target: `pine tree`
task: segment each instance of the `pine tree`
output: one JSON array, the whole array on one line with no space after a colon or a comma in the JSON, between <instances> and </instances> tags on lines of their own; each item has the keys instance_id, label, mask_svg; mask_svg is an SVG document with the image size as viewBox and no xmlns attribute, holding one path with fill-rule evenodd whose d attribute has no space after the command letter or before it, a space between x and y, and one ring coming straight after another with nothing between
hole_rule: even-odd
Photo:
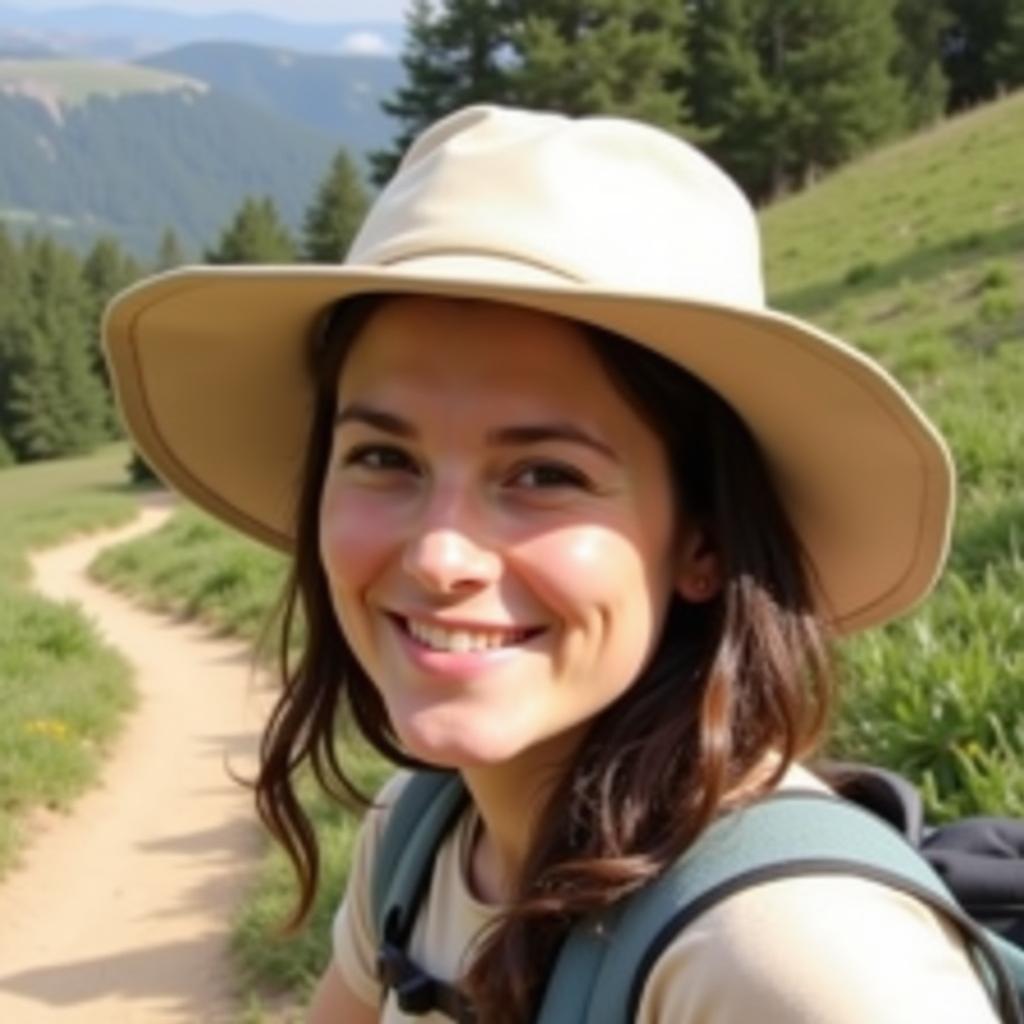
<instances>
[{"instance_id":1,"label":"pine tree","mask_svg":"<svg viewBox=\"0 0 1024 1024\"><path fill-rule=\"evenodd\" d=\"M0 223L0 438L12 458L17 455L10 440L12 424L16 421L11 409L12 382L26 362L31 343L30 302L27 269L20 248Z\"/></svg>"},{"instance_id":2,"label":"pine tree","mask_svg":"<svg viewBox=\"0 0 1024 1024\"><path fill-rule=\"evenodd\" d=\"M402 58L408 81L383 108L402 125L392 149L371 154L374 183L385 184L412 139L430 123L458 108L475 102L511 103L574 114L614 113L632 116L678 131L688 126L688 111L677 83L686 69L687 0L444 0L414 0L409 17L406 49Z\"/></svg>"},{"instance_id":3,"label":"pine tree","mask_svg":"<svg viewBox=\"0 0 1024 1024\"><path fill-rule=\"evenodd\" d=\"M263 264L292 262L295 257L295 247L288 230L281 221L272 198L268 196L260 199L252 197L246 198L230 223L224 230L215 249L207 250L205 257L208 262L214 264Z\"/></svg>"},{"instance_id":4,"label":"pine tree","mask_svg":"<svg viewBox=\"0 0 1024 1024\"><path fill-rule=\"evenodd\" d=\"M892 70L899 42L893 11L893 0L810 0L791 10L764 0L774 37L781 41L780 84L784 92L785 136L791 159L791 176L799 186L807 184L819 171L838 165L899 128L906 120L901 83Z\"/></svg>"},{"instance_id":5,"label":"pine tree","mask_svg":"<svg viewBox=\"0 0 1024 1024\"><path fill-rule=\"evenodd\" d=\"M944 67L950 83L949 110L960 110L993 98L1010 86L1019 83L1024 72L1017 56L1023 48L1019 41L1021 0L944 0L952 18L943 45Z\"/></svg>"},{"instance_id":6,"label":"pine tree","mask_svg":"<svg viewBox=\"0 0 1024 1024\"><path fill-rule=\"evenodd\" d=\"M502 65L502 54L508 43L508 20L501 0L413 0L407 17L406 44L401 58L407 81L390 100L383 101L383 109L401 125L391 149L370 153L373 184L381 186L391 177L408 145L427 125L468 103L508 100L505 70Z\"/></svg>"},{"instance_id":7,"label":"pine tree","mask_svg":"<svg viewBox=\"0 0 1024 1024\"><path fill-rule=\"evenodd\" d=\"M694 72L691 82L698 125L710 135L709 148L757 201L811 181L820 171L838 165L905 124L904 86L893 70L899 43L892 0L805 0L798 4L780 4L770 0L700 0L692 39Z\"/></svg>"},{"instance_id":8,"label":"pine tree","mask_svg":"<svg viewBox=\"0 0 1024 1024\"><path fill-rule=\"evenodd\" d=\"M1024 84L1024 0L1005 0L1004 29L1000 38L993 48L989 62L997 94Z\"/></svg>"},{"instance_id":9,"label":"pine tree","mask_svg":"<svg viewBox=\"0 0 1024 1024\"><path fill-rule=\"evenodd\" d=\"M342 261L367 211L369 199L355 166L345 148L340 148L334 158L329 173L320 186L314 201L306 212L304 223L303 256L309 261L330 263Z\"/></svg>"},{"instance_id":10,"label":"pine tree","mask_svg":"<svg viewBox=\"0 0 1024 1024\"><path fill-rule=\"evenodd\" d=\"M761 43L760 9L748 0L697 0L690 42L692 69L685 82L696 122L704 133L704 148L723 165L753 199L780 192L786 183L787 159L783 129L783 95Z\"/></svg>"},{"instance_id":11,"label":"pine tree","mask_svg":"<svg viewBox=\"0 0 1024 1024\"><path fill-rule=\"evenodd\" d=\"M933 123L942 117L945 111L949 92L949 83L942 66L942 47L952 22L952 16L945 6L932 0L896 0L894 13L900 36L900 42L893 70L903 80L907 121L906 127L911 130Z\"/></svg>"},{"instance_id":12,"label":"pine tree","mask_svg":"<svg viewBox=\"0 0 1024 1024\"><path fill-rule=\"evenodd\" d=\"M116 238L105 236L97 240L87 255L82 265L82 278L88 293L87 323L90 339L90 363L94 374L103 384L107 396L110 419L104 431L112 437L119 430L114 411L110 382L100 343L100 329L102 316L107 304L114 295L140 277L142 270L134 258L124 251Z\"/></svg>"},{"instance_id":13,"label":"pine tree","mask_svg":"<svg viewBox=\"0 0 1024 1024\"><path fill-rule=\"evenodd\" d=\"M575 114L616 114L633 117L679 132L688 126L689 114L677 84L687 71L687 4L682 0L555 0L541 3L534 0L507 4L520 15L512 21L511 45L517 56L507 75L512 96L523 105Z\"/></svg>"},{"instance_id":14,"label":"pine tree","mask_svg":"<svg viewBox=\"0 0 1024 1024\"><path fill-rule=\"evenodd\" d=\"M58 375L55 345L38 328L30 329L26 344L19 354L18 366L12 373L8 386L7 413L9 420L7 435L8 444L19 462L56 458L68 453L63 408L63 400Z\"/></svg>"},{"instance_id":15,"label":"pine tree","mask_svg":"<svg viewBox=\"0 0 1024 1024\"><path fill-rule=\"evenodd\" d=\"M162 234L155 259L154 270L159 272L173 269L185 263L186 258L179 239L173 227L167 227Z\"/></svg>"},{"instance_id":16,"label":"pine tree","mask_svg":"<svg viewBox=\"0 0 1024 1024\"><path fill-rule=\"evenodd\" d=\"M124 250L116 237L104 236L97 240L87 254L82 264L82 278L88 292L89 306L89 316L94 330L98 335L100 319L109 300L118 292L139 278L143 272L135 258Z\"/></svg>"},{"instance_id":17,"label":"pine tree","mask_svg":"<svg viewBox=\"0 0 1024 1024\"><path fill-rule=\"evenodd\" d=\"M108 398L95 369L93 355L94 340L90 325L91 298L85 286L81 267L75 254L46 238L29 240L24 250L29 276L30 326L27 339L10 382L8 442L20 460L51 458L87 452L107 436L112 418Z\"/></svg>"}]
</instances>

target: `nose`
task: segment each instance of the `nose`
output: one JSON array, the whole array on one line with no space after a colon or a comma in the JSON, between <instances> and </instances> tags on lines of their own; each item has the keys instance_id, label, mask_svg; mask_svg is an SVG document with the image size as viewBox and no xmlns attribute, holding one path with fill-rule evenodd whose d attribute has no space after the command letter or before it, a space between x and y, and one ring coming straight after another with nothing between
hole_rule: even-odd
<instances>
[{"instance_id":1,"label":"nose","mask_svg":"<svg viewBox=\"0 0 1024 1024\"><path fill-rule=\"evenodd\" d=\"M479 589L496 580L500 572L500 558L496 552L478 543L464 531L448 526L435 525L421 531L407 543L403 555L403 568L423 589L440 594L450 594Z\"/></svg>"}]
</instances>

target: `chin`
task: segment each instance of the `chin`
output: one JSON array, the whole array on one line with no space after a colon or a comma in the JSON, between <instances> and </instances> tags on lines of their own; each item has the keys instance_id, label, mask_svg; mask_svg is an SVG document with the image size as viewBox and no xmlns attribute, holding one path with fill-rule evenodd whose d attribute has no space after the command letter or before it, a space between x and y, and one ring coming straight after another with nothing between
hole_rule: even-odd
<instances>
[{"instance_id":1,"label":"chin","mask_svg":"<svg viewBox=\"0 0 1024 1024\"><path fill-rule=\"evenodd\" d=\"M431 713L421 712L405 721L395 721L394 725L403 747L412 756L436 767L454 770L476 769L499 766L515 760L529 745L507 728L482 727L478 722L459 721L450 716L436 716Z\"/></svg>"}]
</instances>

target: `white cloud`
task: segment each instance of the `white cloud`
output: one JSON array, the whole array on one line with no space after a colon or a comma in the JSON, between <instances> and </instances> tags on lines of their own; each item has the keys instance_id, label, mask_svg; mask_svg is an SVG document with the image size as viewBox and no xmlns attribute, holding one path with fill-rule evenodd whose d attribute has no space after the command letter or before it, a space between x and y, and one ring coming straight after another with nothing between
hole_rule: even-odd
<instances>
[{"instance_id":1,"label":"white cloud","mask_svg":"<svg viewBox=\"0 0 1024 1024\"><path fill-rule=\"evenodd\" d=\"M392 54L392 49L384 38L375 33L367 31L361 31L348 34L341 41L337 49L340 53L367 56L377 56L388 55Z\"/></svg>"}]
</instances>

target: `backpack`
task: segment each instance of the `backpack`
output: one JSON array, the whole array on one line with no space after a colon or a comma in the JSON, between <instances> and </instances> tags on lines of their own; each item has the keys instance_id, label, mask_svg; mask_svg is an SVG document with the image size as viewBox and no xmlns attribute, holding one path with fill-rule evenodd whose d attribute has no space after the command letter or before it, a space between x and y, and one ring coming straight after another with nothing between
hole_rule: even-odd
<instances>
[{"instance_id":1,"label":"backpack","mask_svg":"<svg viewBox=\"0 0 1024 1024\"><path fill-rule=\"evenodd\" d=\"M792 875L851 874L877 881L916 897L945 917L961 932L1003 1024L1024 1024L1024 950L1009 940L1024 928L1024 824L1010 819L967 819L939 829L925 829L919 795L910 783L896 774L872 767L841 765L829 771L829 780L840 796L806 790L785 790L722 816L664 874L599 916L577 924L564 942L548 980L536 1024L628 1024L635 1019L645 979L661 953L691 921L728 896L750 886ZM372 900L378 944L378 975L385 989L393 989L402 1012L416 1016L437 1010L461 1024L475 1021L473 1011L455 987L424 973L405 953L416 916L430 882L435 853L467 804L468 795L457 773L429 771L413 774L397 799L382 837L372 877Z\"/></svg>"}]
</instances>

